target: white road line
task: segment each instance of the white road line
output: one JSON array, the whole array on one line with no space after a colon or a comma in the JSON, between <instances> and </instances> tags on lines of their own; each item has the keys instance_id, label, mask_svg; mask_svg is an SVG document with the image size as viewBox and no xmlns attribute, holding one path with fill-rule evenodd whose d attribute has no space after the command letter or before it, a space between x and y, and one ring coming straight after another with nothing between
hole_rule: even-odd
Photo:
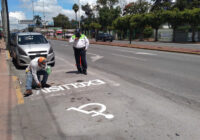
<instances>
[{"instance_id":1,"label":"white road line","mask_svg":"<svg viewBox=\"0 0 200 140\"><path fill-rule=\"evenodd\" d=\"M101 56L97 54L91 53L86 53L92 55L90 58L92 59L92 62L94 62L103 58L105 57L103 56Z\"/></svg>"},{"instance_id":2,"label":"white road line","mask_svg":"<svg viewBox=\"0 0 200 140\"><path fill-rule=\"evenodd\" d=\"M142 61L146 61L146 59L143 59L131 56L127 56L118 54L110 54L113 55L123 57L133 59Z\"/></svg>"},{"instance_id":3,"label":"white road line","mask_svg":"<svg viewBox=\"0 0 200 140\"><path fill-rule=\"evenodd\" d=\"M158 55L156 54L150 53L142 52L136 52L135 54L148 55Z\"/></svg>"}]
</instances>

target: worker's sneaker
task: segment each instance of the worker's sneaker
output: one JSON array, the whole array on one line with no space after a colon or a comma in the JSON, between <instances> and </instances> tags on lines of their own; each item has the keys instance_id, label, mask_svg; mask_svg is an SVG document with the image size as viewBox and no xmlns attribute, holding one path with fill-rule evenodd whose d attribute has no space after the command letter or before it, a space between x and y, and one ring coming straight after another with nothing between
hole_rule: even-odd
<instances>
[{"instance_id":1,"label":"worker's sneaker","mask_svg":"<svg viewBox=\"0 0 200 140\"><path fill-rule=\"evenodd\" d=\"M24 97L30 96L32 94L32 90L28 89L30 90L26 90L24 94Z\"/></svg>"}]
</instances>

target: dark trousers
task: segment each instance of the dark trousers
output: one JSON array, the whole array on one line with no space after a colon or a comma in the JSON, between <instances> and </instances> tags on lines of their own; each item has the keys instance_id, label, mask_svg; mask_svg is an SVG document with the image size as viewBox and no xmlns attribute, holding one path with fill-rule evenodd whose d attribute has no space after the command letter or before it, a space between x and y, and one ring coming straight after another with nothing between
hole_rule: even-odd
<instances>
[{"instance_id":1,"label":"dark trousers","mask_svg":"<svg viewBox=\"0 0 200 140\"><path fill-rule=\"evenodd\" d=\"M74 48L74 53L76 62L77 68L79 72L83 72L81 71L86 72L87 71L87 67L86 54L85 48L79 48L81 49ZM81 66L80 64L81 61Z\"/></svg>"}]
</instances>

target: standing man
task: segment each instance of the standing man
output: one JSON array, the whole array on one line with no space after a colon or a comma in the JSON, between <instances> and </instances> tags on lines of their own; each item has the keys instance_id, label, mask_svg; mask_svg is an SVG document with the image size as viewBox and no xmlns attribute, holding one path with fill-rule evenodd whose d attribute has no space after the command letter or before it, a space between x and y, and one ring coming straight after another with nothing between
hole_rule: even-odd
<instances>
[{"instance_id":1,"label":"standing man","mask_svg":"<svg viewBox=\"0 0 200 140\"><path fill-rule=\"evenodd\" d=\"M76 29L75 34L70 38L69 42L74 44L73 45L74 53L76 62L78 73L82 73L86 75L87 75L87 67L86 52L89 46L89 41L85 35L83 34L81 34L80 29Z\"/></svg>"},{"instance_id":2,"label":"standing man","mask_svg":"<svg viewBox=\"0 0 200 140\"><path fill-rule=\"evenodd\" d=\"M30 63L26 70L27 77L26 78L26 93L25 91L24 96L28 96L32 94L32 88L33 82L40 88L45 87L49 87L48 83L47 85L46 83L48 78L48 74L46 70L47 66L47 61L45 57L39 57L34 59L30 62ZM43 78L41 82L40 81L40 76L43 75Z\"/></svg>"}]
</instances>

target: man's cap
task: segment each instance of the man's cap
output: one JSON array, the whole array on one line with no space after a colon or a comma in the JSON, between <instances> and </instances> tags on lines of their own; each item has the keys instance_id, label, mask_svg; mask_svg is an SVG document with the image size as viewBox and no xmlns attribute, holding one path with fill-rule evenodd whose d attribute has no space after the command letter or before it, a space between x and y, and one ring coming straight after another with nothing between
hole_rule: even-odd
<instances>
[{"instance_id":1,"label":"man's cap","mask_svg":"<svg viewBox=\"0 0 200 140\"><path fill-rule=\"evenodd\" d=\"M45 57L39 57L38 62L39 63L45 65L47 61Z\"/></svg>"}]
</instances>

